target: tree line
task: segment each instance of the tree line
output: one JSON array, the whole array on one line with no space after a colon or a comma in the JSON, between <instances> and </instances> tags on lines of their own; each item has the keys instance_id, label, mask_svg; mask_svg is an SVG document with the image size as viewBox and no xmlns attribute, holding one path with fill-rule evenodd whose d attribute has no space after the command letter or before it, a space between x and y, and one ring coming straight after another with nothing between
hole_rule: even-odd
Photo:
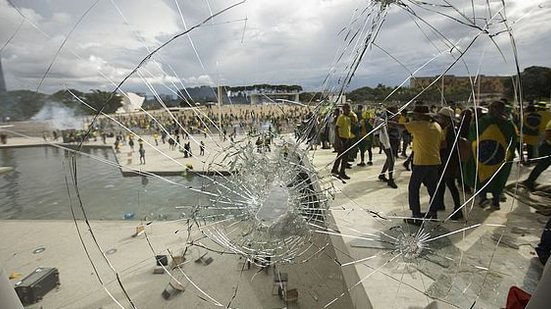
<instances>
[{"instance_id":1,"label":"tree line","mask_svg":"<svg viewBox=\"0 0 551 309\"><path fill-rule=\"evenodd\" d=\"M0 115L3 120L8 117L12 120L25 120L29 119L35 115L47 104L53 104L73 110L76 115L90 115L94 114L105 105L103 111L106 113L114 113L122 104L122 97L119 95L113 95L109 92L95 89L85 93L75 89L60 90L50 95L27 90L19 90L0 93Z\"/></svg>"},{"instance_id":2,"label":"tree line","mask_svg":"<svg viewBox=\"0 0 551 309\"><path fill-rule=\"evenodd\" d=\"M412 87L395 87L379 84L375 87L362 87L347 93L347 98L359 103L381 102L386 99L389 102L406 102L417 96L424 89ZM522 88L523 101L527 101L542 100L549 101L551 97L551 68L536 66L527 67L520 75ZM447 102L453 101L458 102L467 102L473 95L473 88L469 84L445 86L442 95L441 83L437 82L429 88L424 90L422 94L417 97L417 100L421 100L430 103L439 103L443 96ZM515 89L514 85L519 78L515 75L513 76L506 76L500 79L503 87L503 92L499 95L511 100L515 97ZM477 93L477 88L474 92Z\"/></svg>"}]
</instances>

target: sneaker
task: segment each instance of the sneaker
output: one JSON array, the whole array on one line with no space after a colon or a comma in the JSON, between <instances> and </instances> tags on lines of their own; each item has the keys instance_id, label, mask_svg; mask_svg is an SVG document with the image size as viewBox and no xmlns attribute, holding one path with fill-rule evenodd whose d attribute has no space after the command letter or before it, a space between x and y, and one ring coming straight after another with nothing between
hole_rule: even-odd
<instances>
[{"instance_id":1,"label":"sneaker","mask_svg":"<svg viewBox=\"0 0 551 309\"><path fill-rule=\"evenodd\" d=\"M365 166L367 165L363 162L362 162L357 165L359 166Z\"/></svg>"},{"instance_id":2,"label":"sneaker","mask_svg":"<svg viewBox=\"0 0 551 309\"><path fill-rule=\"evenodd\" d=\"M506 202L507 198L505 194L503 193L501 193L499 197L501 203L502 202Z\"/></svg>"},{"instance_id":3,"label":"sneaker","mask_svg":"<svg viewBox=\"0 0 551 309\"><path fill-rule=\"evenodd\" d=\"M339 172L338 170L333 170L335 169L331 170L331 174L332 174L336 175L340 173Z\"/></svg>"},{"instance_id":4,"label":"sneaker","mask_svg":"<svg viewBox=\"0 0 551 309\"><path fill-rule=\"evenodd\" d=\"M348 163L345 165L345 167L350 169L351 167L352 169L352 164Z\"/></svg>"},{"instance_id":5,"label":"sneaker","mask_svg":"<svg viewBox=\"0 0 551 309\"><path fill-rule=\"evenodd\" d=\"M378 176L378 179L384 182L388 182L389 181L386 177L386 176L382 174Z\"/></svg>"},{"instance_id":6,"label":"sneaker","mask_svg":"<svg viewBox=\"0 0 551 309\"><path fill-rule=\"evenodd\" d=\"M499 203L492 203L492 210L500 210L500 206Z\"/></svg>"},{"instance_id":7,"label":"sneaker","mask_svg":"<svg viewBox=\"0 0 551 309\"><path fill-rule=\"evenodd\" d=\"M373 164L372 160L371 162L370 160L368 163L367 161L367 165L372 166Z\"/></svg>"},{"instance_id":8,"label":"sneaker","mask_svg":"<svg viewBox=\"0 0 551 309\"><path fill-rule=\"evenodd\" d=\"M410 168L408 163L406 162L403 163L404 168L408 171L410 171Z\"/></svg>"},{"instance_id":9,"label":"sneaker","mask_svg":"<svg viewBox=\"0 0 551 309\"><path fill-rule=\"evenodd\" d=\"M450 219L455 221L460 220L462 220L464 217L462 211L457 211L457 212L453 214L450 218Z\"/></svg>"},{"instance_id":10,"label":"sneaker","mask_svg":"<svg viewBox=\"0 0 551 309\"><path fill-rule=\"evenodd\" d=\"M338 175L340 179L344 179L346 180L350 179L350 177L344 173L341 173Z\"/></svg>"},{"instance_id":11,"label":"sneaker","mask_svg":"<svg viewBox=\"0 0 551 309\"><path fill-rule=\"evenodd\" d=\"M387 186L391 187L392 188L396 189L398 188L393 179L389 179L387 182Z\"/></svg>"}]
</instances>

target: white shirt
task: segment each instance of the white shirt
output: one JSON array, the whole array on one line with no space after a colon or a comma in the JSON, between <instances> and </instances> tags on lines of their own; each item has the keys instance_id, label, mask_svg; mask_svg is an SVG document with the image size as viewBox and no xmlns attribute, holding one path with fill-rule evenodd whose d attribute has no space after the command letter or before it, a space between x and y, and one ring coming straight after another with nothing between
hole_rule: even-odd
<instances>
[{"instance_id":1,"label":"white shirt","mask_svg":"<svg viewBox=\"0 0 551 309\"><path fill-rule=\"evenodd\" d=\"M375 121L375 127L376 129L379 125L383 125L379 128L379 140L382 145L384 149L391 149L390 142L387 130L387 126L388 124L386 120L380 117L377 117Z\"/></svg>"}]
</instances>

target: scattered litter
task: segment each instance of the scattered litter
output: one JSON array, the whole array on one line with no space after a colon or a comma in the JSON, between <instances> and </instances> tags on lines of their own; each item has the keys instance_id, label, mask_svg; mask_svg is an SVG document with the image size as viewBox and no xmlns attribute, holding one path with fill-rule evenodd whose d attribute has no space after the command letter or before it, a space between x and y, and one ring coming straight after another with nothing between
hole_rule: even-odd
<instances>
[{"instance_id":1,"label":"scattered litter","mask_svg":"<svg viewBox=\"0 0 551 309\"><path fill-rule=\"evenodd\" d=\"M129 212L125 214L124 213L123 219L126 220L133 219L135 215L135 213L133 212Z\"/></svg>"},{"instance_id":2,"label":"scattered litter","mask_svg":"<svg viewBox=\"0 0 551 309\"><path fill-rule=\"evenodd\" d=\"M136 227L136 231L135 232L132 236L132 237L136 237L142 235L145 231L145 227L142 225L140 225Z\"/></svg>"},{"instance_id":3,"label":"scattered litter","mask_svg":"<svg viewBox=\"0 0 551 309\"><path fill-rule=\"evenodd\" d=\"M40 247L39 247L33 250L33 254L39 254L45 251L46 249L46 248L42 246Z\"/></svg>"},{"instance_id":4,"label":"scattered litter","mask_svg":"<svg viewBox=\"0 0 551 309\"><path fill-rule=\"evenodd\" d=\"M168 285L164 290L162 293L162 295L165 300L169 300L172 297L180 293L184 292L185 288L180 284L172 281L170 281Z\"/></svg>"},{"instance_id":5,"label":"scattered litter","mask_svg":"<svg viewBox=\"0 0 551 309\"><path fill-rule=\"evenodd\" d=\"M207 266L213 262L213 258L211 257L206 258L207 253L205 253L197 259L196 258L195 263L200 263L206 266Z\"/></svg>"},{"instance_id":6,"label":"scattered litter","mask_svg":"<svg viewBox=\"0 0 551 309\"><path fill-rule=\"evenodd\" d=\"M173 269L178 267L182 265L185 261L186 260L184 256L182 255L178 255L176 256L172 256L172 264L171 268Z\"/></svg>"},{"instance_id":7,"label":"scattered litter","mask_svg":"<svg viewBox=\"0 0 551 309\"><path fill-rule=\"evenodd\" d=\"M168 256L166 255L156 255L155 260L156 258L156 265L159 266L168 266Z\"/></svg>"},{"instance_id":8,"label":"scattered litter","mask_svg":"<svg viewBox=\"0 0 551 309\"><path fill-rule=\"evenodd\" d=\"M15 272L11 272L13 273L10 273L9 278L11 280L20 278L22 275L22 273Z\"/></svg>"}]
</instances>

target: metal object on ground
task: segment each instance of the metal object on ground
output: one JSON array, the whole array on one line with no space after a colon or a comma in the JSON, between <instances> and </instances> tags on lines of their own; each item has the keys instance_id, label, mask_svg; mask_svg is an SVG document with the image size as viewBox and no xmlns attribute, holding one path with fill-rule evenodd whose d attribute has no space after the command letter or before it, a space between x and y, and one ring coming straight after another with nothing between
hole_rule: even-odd
<instances>
[{"instance_id":1,"label":"metal object on ground","mask_svg":"<svg viewBox=\"0 0 551 309\"><path fill-rule=\"evenodd\" d=\"M34 250L33 249L33 254L38 254L43 252L47 249L46 248L41 246L42 247L39 247Z\"/></svg>"},{"instance_id":2,"label":"metal object on ground","mask_svg":"<svg viewBox=\"0 0 551 309\"><path fill-rule=\"evenodd\" d=\"M39 267L34 271L23 279L15 284L15 290L23 305L25 306L39 302L49 291L59 286L60 285L59 276L59 271L55 268L47 268Z\"/></svg>"},{"instance_id":3,"label":"metal object on ground","mask_svg":"<svg viewBox=\"0 0 551 309\"><path fill-rule=\"evenodd\" d=\"M166 300L168 300L173 296L177 294L182 293L185 289L183 286L176 282L171 281L162 293L163 298Z\"/></svg>"},{"instance_id":4,"label":"metal object on ground","mask_svg":"<svg viewBox=\"0 0 551 309\"><path fill-rule=\"evenodd\" d=\"M168 256L166 255L156 255L156 265L159 266L168 266Z\"/></svg>"}]
</instances>

